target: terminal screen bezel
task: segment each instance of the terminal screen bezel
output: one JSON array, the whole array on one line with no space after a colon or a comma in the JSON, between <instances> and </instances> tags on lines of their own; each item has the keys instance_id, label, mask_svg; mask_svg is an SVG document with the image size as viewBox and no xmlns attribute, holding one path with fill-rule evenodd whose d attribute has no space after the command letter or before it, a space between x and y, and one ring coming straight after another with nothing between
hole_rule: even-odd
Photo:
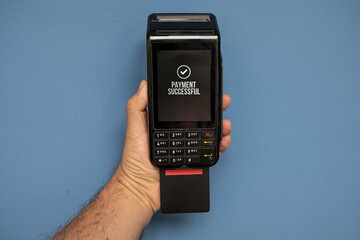
<instances>
[{"instance_id":1,"label":"terminal screen bezel","mask_svg":"<svg viewBox=\"0 0 360 240\"><path fill-rule=\"evenodd\" d=\"M152 43L152 61L153 65L152 68L153 96L152 100L153 108L153 121L155 129L183 128L210 128L215 127L216 101L217 98L216 93L216 88L218 87L216 83L217 70L216 66L217 62L217 46L216 41L206 40L189 40L187 41L182 41L160 42ZM157 60L157 52L162 50L210 50L211 52L211 95L210 99L211 103L211 121L173 121L169 122L165 121L158 121L158 106L157 102L158 92L158 80L157 73L158 69Z\"/></svg>"}]
</instances>

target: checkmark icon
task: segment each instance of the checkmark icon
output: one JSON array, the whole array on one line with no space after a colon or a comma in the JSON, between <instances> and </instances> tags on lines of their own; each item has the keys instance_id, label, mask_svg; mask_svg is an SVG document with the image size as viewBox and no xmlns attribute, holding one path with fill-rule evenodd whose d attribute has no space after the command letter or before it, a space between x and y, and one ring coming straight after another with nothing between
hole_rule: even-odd
<instances>
[{"instance_id":1,"label":"checkmark icon","mask_svg":"<svg viewBox=\"0 0 360 240\"><path fill-rule=\"evenodd\" d=\"M179 72L183 75L188 72L188 69L183 70L185 71L181 71Z\"/></svg>"},{"instance_id":2,"label":"checkmark icon","mask_svg":"<svg viewBox=\"0 0 360 240\"><path fill-rule=\"evenodd\" d=\"M189 76L191 75L191 70L189 66L185 65L180 65L177 69L177 73L178 77L182 79L186 79L190 77Z\"/></svg>"}]
</instances>

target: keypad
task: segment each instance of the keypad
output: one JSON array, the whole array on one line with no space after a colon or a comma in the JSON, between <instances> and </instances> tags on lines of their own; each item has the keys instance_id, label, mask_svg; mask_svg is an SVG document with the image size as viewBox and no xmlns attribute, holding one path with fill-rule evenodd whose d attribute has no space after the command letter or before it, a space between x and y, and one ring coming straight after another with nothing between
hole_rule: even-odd
<instances>
[{"instance_id":1,"label":"keypad","mask_svg":"<svg viewBox=\"0 0 360 240\"><path fill-rule=\"evenodd\" d=\"M216 157L216 139L214 130L195 130L188 131L155 131L153 135L153 144L154 148L153 153L155 161L158 165L173 166L179 166L184 164L188 165L207 164L212 162Z\"/></svg>"}]
</instances>

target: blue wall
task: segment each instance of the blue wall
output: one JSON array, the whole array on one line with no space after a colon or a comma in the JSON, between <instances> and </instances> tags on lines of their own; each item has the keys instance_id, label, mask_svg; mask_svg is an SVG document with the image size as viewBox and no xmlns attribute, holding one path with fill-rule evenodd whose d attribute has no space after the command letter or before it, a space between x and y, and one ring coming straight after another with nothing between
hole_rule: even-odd
<instances>
[{"instance_id":1,"label":"blue wall","mask_svg":"<svg viewBox=\"0 0 360 240\"><path fill-rule=\"evenodd\" d=\"M76 214L79 208L105 184L121 157L126 121L126 101L136 90L140 80L146 78L145 37L147 15L153 12L212 12L217 15L222 36L222 47L224 62L224 92L232 96L232 106L223 114L233 122L232 145L216 166L211 169L211 212L205 214L171 215L156 214L144 233L144 239L289 239L360 239L360 5L360 1L188 1L76 1L0 1L0 239L36 239L46 237Z\"/></svg>"}]
</instances>

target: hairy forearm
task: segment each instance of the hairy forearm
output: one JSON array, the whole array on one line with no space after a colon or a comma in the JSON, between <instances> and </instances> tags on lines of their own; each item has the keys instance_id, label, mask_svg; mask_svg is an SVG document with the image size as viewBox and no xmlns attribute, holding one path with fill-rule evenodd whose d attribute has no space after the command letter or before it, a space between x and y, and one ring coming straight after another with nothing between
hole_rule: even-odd
<instances>
[{"instance_id":1,"label":"hairy forearm","mask_svg":"<svg viewBox=\"0 0 360 240\"><path fill-rule=\"evenodd\" d=\"M53 239L138 239L146 225L148 224L154 212L150 202L144 191L142 191L142 186L137 186L137 183L128 178L124 173L120 166L109 182L93 201Z\"/></svg>"}]
</instances>

